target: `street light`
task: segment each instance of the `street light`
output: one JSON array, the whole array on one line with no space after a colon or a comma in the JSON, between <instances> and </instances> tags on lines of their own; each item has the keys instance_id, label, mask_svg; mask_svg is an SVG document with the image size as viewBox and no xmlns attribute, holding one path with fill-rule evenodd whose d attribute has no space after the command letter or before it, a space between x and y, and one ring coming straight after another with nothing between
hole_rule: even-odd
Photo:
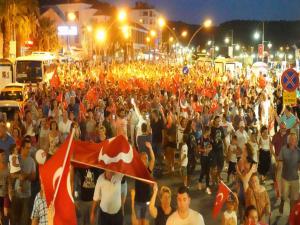
<instances>
[{"instance_id":1,"label":"street light","mask_svg":"<svg viewBox=\"0 0 300 225\"><path fill-rule=\"evenodd\" d=\"M149 43L151 39L150 37L146 37L146 42Z\"/></svg>"},{"instance_id":2,"label":"street light","mask_svg":"<svg viewBox=\"0 0 300 225\"><path fill-rule=\"evenodd\" d=\"M172 43L174 40L173 36L172 38L171 36L169 39L169 43L170 41Z\"/></svg>"},{"instance_id":3,"label":"street light","mask_svg":"<svg viewBox=\"0 0 300 225\"><path fill-rule=\"evenodd\" d=\"M174 31L175 29L174 28L172 29L169 27L166 21L163 17L159 17L159 19L157 21L158 25L161 29L165 27L169 30L172 35L176 38L177 42L179 42L178 38L175 32Z\"/></svg>"},{"instance_id":4,"label":"street light","mask_svg":"<svg viewBox=\"0 0 300 225\"><path fill-rule=\"evenodd\" d=\"M272 43L269 42L267 46L268 46L269 49L273 48L272 47Z\"/></svg>"},{"instance_id":5,"label":"street light","mask_svg":"<svg viewBox=\"0 0 300 225\"><path fill-rule=\"evenodd\" d=\"M96 31L96 39L100 42L104 42L106 39L106 33L105 29L101 28L97 28L99 29Z\"/></svg>"},{"instance_id":6,"label":"street light","mask_svg":"<svg viewBox=\"0 0 300 225\"><path fill-rule=\"evenodd\" d=\"M166 22L164 18L162 17L161 16L158 20L158 24L160 28L163 28L166 24Z\"/></svg>"},{"instance_id":7,"label":"street light","mask_svg":"<svg viewBox=\"0 0 300 225\"><path fill-rule=\"evenodd\" d=\"M155 37L157 34L155 30L151 30L150 33L151 37Z\"/></svg>"},{"instance_id":8,"label":"street light","mask_svg":"<svg viewBox=\"0 0 300 225\"><path fill-rule=\"evenodd\" d=\"M212 41L210 39L207 43L207 45L211 46L212 45Z\"/></svg>"},{"instance_id":9,"label":"street light","mask_svg":"<svg viewBox=\"0 0 300 225\"><path fill-rule=\"evenodd\" d=\"M283 59L284 55L283 53L279 53L279 58L282 59Z\"/></svg>"},{"instance_id":10,"label":"street light","mask_svg":"<svg viewBox=\"0 0 300 225\"><path fill-rule=\"evenodd\" d=\"M181 34L181 36L185 38L186 37L187 37L188 32L187 31L183 31Z\"/></svg>"},{"instance_id":11,"label":"street light","mask_svg":"<svg viewBox=\"0 0 300 225\"><path fill-rule=\"evenodd\" d=\"M127 12L123 9L119 11L118 15L118 19L120 22L124 22L127 18Z\"/></svg>"},{"instance_id":12,"label":"street light","mask_svg":"<svg viewBox=\"0 0 300 225\"><path fill-rule=\"evenodd\" d=\"M211 27L212 23L212 20L208 19L206 20L205 20L203 24L195 31L188 43L187 47L188 49L193 39L197 34L203 27L206 28L207 28Z\"/></svg>"},{"instance_id":13,"label":"street light","mask_svg":"<svg viewBox=\"0 0 300 225\"><path fill-rule=\"evenodd\" d=\"M73 12L69 12L67 16L69 21L75 21L76 17L75 13Z\"/></svg>"},{"instance_id":14,"label":"street light","mask_svg":"<svg viewBox=\"0 0 300 225\"><path fill-rule=\"evenodd\" d=\"M205 28L207 28L211 27L212 23L212 20L208 19L203 23L205 24L203 24Z\"/></svg>"},{"instance_id":15,"label":"street light","mask_svg":"<svg viewBox=\"0 0 300 225\"><path fill-rule=\"evenodd\" d=\"M126 25L125 24L122 28L122 31L124 35L125 39L128 39L130 35L129 32L129 27Z\"/></svg>"},{"instance_id":16,"label":"street light","mask_svg":"<svg viewBox=\"0 0 300 225\"><path fill-rule=\"evenodd\" d=\"M291 54L289 54L288 57L289 60L293 59L293 55Z\"/></svg>"},{"instance_id":17,"label":"street light","mask_svg":"<svg viewBox=\"0 0 300 225\"><path fill-rule=\"evenodd\" d=\"M217 45L215 48L215 51L219 51L219 47Z\"/></svg>"},{"instance_id":18,"label":"street light","mask_svg":"<svg viewBox=\"0 0 300 225\"><path fill-rule=\"evenodd\" d=\"M254 35L254 39L257 40L260 38L260 33L259 32L255 32Z\"/></svg>"},{"instance_id":19,"label":"street light","mask_svg":"<svg viewBox=\"0 0 300 225\"><path fill-rule=\"evenodd\" d=\"M239 51L240 49L240 45L238 44L235 45L235 50Z\"/></svg>"},{"instance_id":20,"label":"street light","mask_svg":"<svg viewBox=\"0 0 300 225\"><path fill-rule=\"evenodd\" d=\"M224 40L224 41L227 45L230 41L230 40L227 36Z\"/></svg>"}]
</instances>

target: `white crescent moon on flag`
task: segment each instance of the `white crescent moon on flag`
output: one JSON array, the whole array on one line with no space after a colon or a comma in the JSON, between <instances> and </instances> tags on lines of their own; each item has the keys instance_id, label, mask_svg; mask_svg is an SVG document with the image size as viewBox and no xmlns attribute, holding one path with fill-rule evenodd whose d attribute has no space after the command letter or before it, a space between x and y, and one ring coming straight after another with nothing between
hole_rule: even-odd
<instances>
[{"instance_id":1,"label":"white crescent moon on flag","mask_svg":"<svg viewBox=\"0 0 300 225\"><path fill-rule=\"evenodd\" d=\"M53 179L53 189L55 190L58 183L59 178L62 176L63 168L61 167L59 167L54 174ZM74 203L74 200L72 194L71 188L70 171L69 172L67 178L67 190L70 198L73 203Z\"/></svg>"},{"instance_id":2,"label":"white crescent moon on flag","mask_svg":"<svg viewBox=\"0 0 300 225\"><path fill-rule=\"evenodd\" d=\"M188 104L186 103L184 106L181 100L179 101L180 103L180 107L183 109L187 109L188 108Z\"/></svg>"},{"instance_id":3,"label":"white crescent moon on flag","mask_svg":"<svg viewBox=\"0 0 300 225\"><path fill-rule=\"evenodd\" d=\"M215 205L218 205L220 201L221 202L222 202L224 197L223 193L219 193L216 197L216 201Z\"/></svg>"},{"instance_id":4,"label":"white crescent moon on flag","mask_svg":"<svg viewBox=\"0 0 300 225\"><path fill-rule=\"evenodd\" d=\"M98 159L99 162L102 161L107 165L112 163L116 163L122 160L123 162L128 164L132 162L133 158L133 150L131 145L129 145L129 151L128 153L120 152L117 156L113 157L109 157L107 154L103 154L102 151L103 151L103 147L101 148Z\"/></svg>"}]
</instances>

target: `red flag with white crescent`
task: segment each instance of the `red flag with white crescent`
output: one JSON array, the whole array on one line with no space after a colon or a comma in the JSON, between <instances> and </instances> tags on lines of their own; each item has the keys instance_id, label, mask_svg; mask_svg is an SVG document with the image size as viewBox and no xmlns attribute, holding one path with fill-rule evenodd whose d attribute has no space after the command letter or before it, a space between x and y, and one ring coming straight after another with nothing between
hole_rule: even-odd
<instances>
[{"instance_id":1,"label":"red flag with white crescent","mask_svg":"<svg viewBox=\"0 0 300 225\"><path fill-rule=\"evenodd\" d=\"M40 177L44 190L48 208L54 199L54 218L53 225L76 225L76 214L75 209L74 200L72 196L72 192L70 176L70 157L72 154L74 143L69 136L65 141L59 148L56 152L44 165L40 165L39 168ZM55 200L54 198L55 192L58 185L59 185ZM69 143L70 143L70 147L68 152Z\"/></svg>"},{"instance_id":2,"label":"red flag with white crescent","mask_svg":"<svg viewBox=\"0 0 300 225\"><path fill-rule=\"evenodd\" d=\"M216 199L214 205L213 214L213 218L215 219L221 210L222 207L224 203L227 199L228 198L231 191L223 182L220 182L219 185L218 192L216 196Z\"/></svg>"},{"instance_id":3,"label":"red flag with white crescent","mask_svg":"<svg viewBox=\"0 0 300 225\"><path fill-rule=\"evenodd\" d=\"M154 182L152 177L145 166L141 160L138 152L132 147L124 136L120 135L119 136L106 140L100 143L94 143L79 141L74 141L74 152L72 160L76 165L94 167L124 174L124 175L147 182L152 183Z\"/></svg>"}]
</instances>

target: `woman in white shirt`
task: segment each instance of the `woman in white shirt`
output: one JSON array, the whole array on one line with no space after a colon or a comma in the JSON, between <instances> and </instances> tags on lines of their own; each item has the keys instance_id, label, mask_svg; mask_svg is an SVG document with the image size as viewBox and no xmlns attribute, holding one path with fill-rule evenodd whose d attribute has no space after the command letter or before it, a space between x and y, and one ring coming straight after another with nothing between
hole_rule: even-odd
<instances>
[{"instance_id":1,"label":"woman in white shirt","mask_svg":"<svg viewBox=\"0 0 300 225\"><path fill-rule=\"evenodd\" d=\"M266 175L268 172L270 168L271 162L271 151L270 151L272 147L270 136L269 136L267 127L265 126L264 125L261 129L261 137L259 141L259 145L260 149L259 154L259 160L258 171L262 176L262 182L264 182Z\"/></svg>"}]
</instances>

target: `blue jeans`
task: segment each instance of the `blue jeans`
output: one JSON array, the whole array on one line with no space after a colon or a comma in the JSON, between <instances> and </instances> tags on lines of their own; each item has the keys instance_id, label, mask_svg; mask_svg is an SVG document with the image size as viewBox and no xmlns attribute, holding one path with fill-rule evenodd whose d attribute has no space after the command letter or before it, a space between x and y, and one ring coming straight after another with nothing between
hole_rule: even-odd
<instances>
[{"instance_id":1,"label":"blue jeans","mask_svg":"<svg viewBox=\"0 0 300 225\"><path fill-rule=\"evenodd\" d=\"M164 165L162 165L163 159L162 144L163 143L152 143L152 147L155 157L156 161L155 159L155 168L160 168Z\"/></svg>"}]
</instances>

